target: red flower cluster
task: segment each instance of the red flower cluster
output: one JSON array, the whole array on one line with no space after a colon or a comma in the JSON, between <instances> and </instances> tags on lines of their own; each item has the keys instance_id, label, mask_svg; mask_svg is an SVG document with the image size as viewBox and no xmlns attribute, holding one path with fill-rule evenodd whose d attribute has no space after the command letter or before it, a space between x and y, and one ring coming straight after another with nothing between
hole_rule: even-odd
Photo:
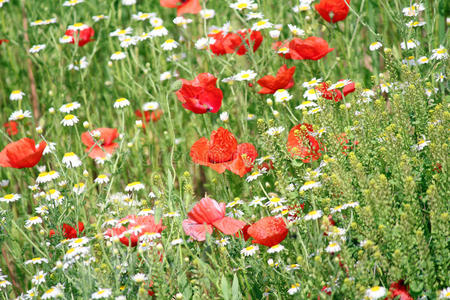
<instances>
[{"instance_id":1,"label":"red flower cluster","mask_svg":"<svg viewBox=\"0 0 450 300\"><path fill-rule=\"evenodd\" d=\"M9 40L5 39L0 39L0 45L3 43L9 43Z\"/></svg>"},{"instance_id":2,"label":"red flower cluster","mask_svg":"<svg viewBox=\"0 0 450 300\"><path fill-rule=\"evenodd\" d=\"M278 51L279 49L286 48L288 49L288 53L285 54L281 53L279 55L287 59L300 60L318 60L326 56L330 52L334 50L334 48L329 48L328 43L323 39L319 37L312 36L305 39L295 38L290 41L286 41L274 43L273 48Z\"/></svg>"},{"instance_id":3,"label":"red flower cluster","mask_svg":"<svg viewBox=\"0 0 450 300\"><path fill-rule=\"evenodd\" d=\"M63 225L63 235L66 239L70 239L77 238L79 234L81 234L84 230L84 225L82 222L78 222L78 230L75 228L65 223ZM56 234L55 230L51 229L49 232L49 236L51 237L55 235Z\"/></svg>"},{"instance_id":4,"label":"red flower cluster","mask_svg":"<svg viewBox=\"0 0 450 300\"><path fill-rule=\"evenodd\" d=\"M108 154L112 154L119 145L113 142L119 135L117 129L109 128L99 128L89 132L85 132L81 135L81 139L83 143L87 148L86 148L85 152L89 152L89 157L94 158L103 158ZM100 132L100 137L95 141L91 134L96 131Z\"/></svg>"},{"instance_id":5,"label":"red flower cluster","mask_svg":"<svg viewBox=\"0 0 450 300\"><path fill-rule=\"evenodd\" d=\"M9 122L3 124L3 126L5 129L8 135L13 136L17 134L18 133L17 124L18 126L17 122L13 121L9 121Z\"/></svg>"},{"instance_id":6,"label":"red flower cluster","mask_svg":"<svg viewBox=\"0 0 450 300\"><path fill-rule=\"evenodd\" d=\"M351 83L347 85L342 89L342 93L341 92L340 90L336 89L328 91L329 85L325 82L323 82L315 88L318 92L319 91L322 97L329 100L335 100L333 101L338 102L343 98L342 94L343 93L345 98L350 92L351 93L355 91L355 83Z\"/></svg>"},{"instance_id":7,"label":"red flower cluster","mask_svg":"<svg viewBox=\"0 0 450 300\"><path fill-rule=\"evenodd\" d=\"M65 33L66 36L70 36L72 37L71 44L75 44L75 42L78 42L78 46L80 46L81 47L90 42L94 40L90 39L93 37L95 33L93 28L89 27L81 30L76 30L68 29Z\"/></svg>"},{"instance_id":8,"label":"red flower cluster","mask_svg":"<svg viewBox=\"0 0 450 300\"><path fill-rule=\"evenodd\" d=\"M225 216L226 204L224 203L217 203L216 200L206 197L198 202L188 214L189 218L184 220L182 224L185 233L198 241L204 241L206 238L206 232L212 235L214 227L226 235L232 235L237 233L245 226L245 222L228 217Z\"/></svg>"},{"instance_id":9,"label":"red flower cluster","mask_svg":"<svg viewBox=\"0 0 450 300\"><path fill-rule=\"evenodd\" d=\"M254 53L258 49L261 44L263 40L262 34L258 31L253 31L249 29L248 30L240 31L236 33L225 33L221 31L217 33L210 34L209 37L212 37L215 41L210 47L211 51L216 55L222 55L226 54L235 53L241 56L247 53L248 49L252 48Z\"/></svg>"},{"instance_id":10,"label":"red flower cluster","mask_svg":"<svg viewBox=\"0 0 450 300\"><path fill-rule=\"evenodd\" d=\"M152 215L146 216L142 216L130 215L126 217L119 220L119 224L128 224L127 227L122 225L109 229L105 232L105 236L112 237L118 237L121 243L126 246L130 246L134 247L138 244L139 238L148 234L161 233L166 227L162 225L162 218L157 225L153 216Z\"/></svg>"},{"instance_id":11,"label":"red flower cluster","mask_svg":"<svg viewBox=\"0 0 450 300\"><path fill-rule=\"evenodd\" d=\"M350 0L321 0L319 4L315 4L315 8L318 13L328 22L336 23L336 22L344 20L347 16L349 11Z\"/></svg>"},{"instance_id":12,"label":"red flower cluster","mask_svg":"<svg viewBox=\"0 0 450 300\"><path fill-rule=\"evenodd\" d=\"M187 13L196 14L200 12L202 8L199 2L199 0L160 0L160 5L164 7L173 8L177 8L177 16L180 16Z\"/></svg>"},{"instance_id":13,"label":"red flower cluster","mask_svg":"<svg viewBox=\"0 0 450 300\"><path fill-rule=\"evenodd\" d=\"M251 171L253 167L253 163L257 156L256 148L250 143L239 144L233 134L226 129L220 127L217 131L213 131L209 140L205 137L203 137L194 143L191 148L190 155L194 163L210 167L219 173L223 173L225 170L229 170L234 173L242 177L247 173Z\"/></svg>"},{"instance_id":14,"label":"red flower cluster","mask_svg":"<svg viewBox=\"0 0 450 300\"><path fill-rule=\"evenodd\" d=\"M389 289L390 295L389 297L385 298L385 300L391 299L406 300L413 300L413 298L409 293L409 288L404 284L404 280L399 280L399 281L392 283Z\"/></svg>"},{"instance_id":15,"label":"red flower cluster","mask_svg":"<svg viewBox=\"0 0 450 300\"><path fill-rule=\"evenodd\" d=\"M258 80L257 83L263 88L257 93L262 94L273 94L279 89L288 89L292 88L294 84L293 75L297 67L286 68L288 67L284 64L278 71L276 77L269 75L267 75Z\"/></svg>"},{"instance_id":16,"label":"red flower cluster","mask_svg":"<svg viewBox=\"0 0 450 300\"><path fill-rule=\"evenodd\" d=\"M222 103L223 95L222 91L216 87L217 78L209 73L200 73L194 80L190 81L185 79L181 79L182 83L181 89L176 92L177 97L182 103L183 107L197 114L202 114L208 112L216 113L220 108Z\"/></svg>"},{"instance_id":17,"label":"red flower cluster","mask_svg":"<svg viewBox=\"0 0 450 300\"><path fill-rule=\"evenodd\" d=\"M316 160L320 158L324 149L322 145L312 134L314 131L312 125L305 123L294 126L289 132L287 144L287 148L293 157L299 157L305 163L309 163Z\"/></svg>"},{"instance_id":18,"label":"red flower cluster","mask_svg":"<svg viewBox=\"0 0 450 300\"><path fill-rule=\"evenodd\" d=\"M35 143L33 139L27 138L23 138L18 141L8 144L0 153L0 167L23 168L30 168L35 166L40 160L47 145L45 141L40 142L38 146Z\"/></svg>"},{"instance_id":19,"label":"red flower cluster","mask_svg":"<svg viewBox=\"0 0 450 300\"><path fill-rule=\"evenodd\" d=\"M278 218L270 216L271 217L265 217L256 222L249 227L247 231L248 235L254 239L253 242L259 244L271 247L280 243L287 237L288 231L286 224L283 218Z\"/></svg>"}]
</instances>

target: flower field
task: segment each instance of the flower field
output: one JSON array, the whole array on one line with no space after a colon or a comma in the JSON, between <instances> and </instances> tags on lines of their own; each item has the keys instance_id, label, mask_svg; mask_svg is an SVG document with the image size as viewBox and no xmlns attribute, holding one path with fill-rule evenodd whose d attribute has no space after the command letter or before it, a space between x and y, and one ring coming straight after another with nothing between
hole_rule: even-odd
<instances>
[{"instance_id":1,"label":"flower field","mask_svg":"<svg viewBox=\"0 0 450 300\"><path fill-rule=\"evenodd\" d=\"M5 299L392 299L450 299L450 246L448 150L450 116L448 34L450 3L444 0L190 0L68 0L50 1L0 0L0 298Z\"/></svg>"}]
</instances>

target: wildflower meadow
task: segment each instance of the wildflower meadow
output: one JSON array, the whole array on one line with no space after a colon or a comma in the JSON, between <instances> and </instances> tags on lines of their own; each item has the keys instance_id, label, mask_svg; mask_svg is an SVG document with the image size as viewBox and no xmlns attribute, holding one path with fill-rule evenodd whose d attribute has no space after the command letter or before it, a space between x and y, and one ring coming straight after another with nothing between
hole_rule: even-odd
<instances>
[{"instance_id":1,"label":"wildflower meadow","mask_svg":"<svg viewBox=\"0 0 450 300\"><path fill-rule=\"evenodd\" d=\"M348 299L450 299L449 130L450 115L448 33L450 22L450 1L441 0L0 0L0 299L8 299Z\"/></svg>"}]
</instances>

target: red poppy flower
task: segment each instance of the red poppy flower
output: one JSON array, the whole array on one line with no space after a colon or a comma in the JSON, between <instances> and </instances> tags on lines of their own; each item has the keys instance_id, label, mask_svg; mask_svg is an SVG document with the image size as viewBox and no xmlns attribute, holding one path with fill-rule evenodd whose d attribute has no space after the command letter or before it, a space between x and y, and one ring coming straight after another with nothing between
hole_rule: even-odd
<instances>
[{"instance_id":1,"label":"red poppy flower","mask_svg":"<svg viewBox=\"0 0 450 300\"><path fill-rule=\"evenodd\" d=\"M349 11L350 0L321 0L319 4L315 4L315 8L318 13L328 22L336 23L336 22L344 20L347 16Z\"/></svg>"},{"instance_id":2,"label":"red poppy flower","mask_svg":"<svg viewBox=\"0 0 450 300\"><path fill-rule=\"evenodd\" d=\"M163 113L163 111L159 109L158 109L151 112L149 111L145 111L143 115L140 110L136 110L135 113L136 117L144 121L143 125L144 129L145 127L145 123L149 123L150 119L153 122L157 122L161 117Z\"/></svg>"},{"instance_id":3,"label":"red poppy flower","mask_svg":"<svg viewBox=\"0 0 450 300\"><path fill-rule=\"evenodd\" d=\"M304 163L309 163L318 159L319 159L322 154L321 152L324 150L322 145L312 134L314 131L312 125L306 123L295 125L291 130L288 135L287 148L293 157L299 156Z\"/></svg>"},{"instance_id":4,"label":"red poppy flower","mask_svg":"<svg viewBox=\"0 0 450 300\"><path fill-rule=\"evenodd\" d=\"M334 50L334 48L329 48L327 42L323 39L319 37L312 36L307 38L308 39L303 40L299 38L295 38L289 42L289 52L292 59L297 60L305 60L303 59L312 60L318 60L326 56L330 52Z\"/></svg>"},{"instance_id":5,"label":"red poppy flower","mask_svg":"<svg viewBox=\"0 0 450 300\"><path fill-rule=\"evenodd\" d=\"M5 147L0 153L0 167L25 168L30 168L36 165L40 160L47 145L45 141L40 142L37 146L33 139L27 138L23 138L18 141L13 142L5 146Z\"/></svg>"},{"instance_id":6,"label":"red poppy flower","mask_svg":"<svg viewBox=\"0 0 450 300\"><path fill-rule=\"evenodd\" d=\"M257 83L263 88L257 93L262 94L273 94L279 89L288 89L292 88L294 84L293 75L295 71L296 67L287 68L284 64L278 71L276 77L269 75L267 75L258 80Z\"/></svg>"},{"instance_id":7,"label":"red poppy flower","mask_svg":"<svg viewBox=\"0 0 450 300\"><path fill-rule=\"evenodd\" d=\"M286 224L283 218L278 218L270 216L271 217L265 217L253 224L248 228L248 235L254 239L253 242L259 244L271 247L280 243L287 237L288 231Z\"/></svg>"},{"instance_id":8,"label":"red poppy flower","mask_svg":"<svg viewBox=\"0 0 450 300\"><path fill-rule=\"evenodd\" d=\"M203 137L194 143L191 148L190 155L194 163L210 167L219 173L223 173L225 170L229 170L234 173L242 177L247 173L251 171L253 167L253 163L257 156L257 152L254 146L249 143L238 144L236 139L231 132L221 127L217 131L213 131L209 141L207 138Z\"/></svg>"},{"instance_id":9,"label":"red poppy flower","mask_svg":"<svg viewBox=\"0 0 450 300\"><path fill-rule=\"evenodd\" d=\"M119 145L113 142L119 135L117 129L113 128L99 128L94 130L89 132L89 131L85 132L81 135L81 139L83 143L87 148L86 148L85 152L89 152L89 157L94 158L102 158L109 154L114 153L116 149ZM100 132L100 137L94 141L92 134L95 134L95 132Z\"/></svg>"},{"instance_id":10,"label":"red poppy flower","mask_svg":"<svg viewBox=\"0 0 450 300\"><path fill-rule=\"evenodd\" d=\"M66 30L65 35L67 36L71 36L72 38L71 44L75 44L76 41L78 41L78 46L83 46L88 43L95 40L90 39L94 36L95 33L93 28L89 27L81 30L74 30L70 29Z\"/></svg>"},{"instance_id":11,"label":"red poppy flower","mask_svg":"<svg viewBox=\"0 0 450 300\"><path fill-rule=\"evenodd\" d=\"M206 238L206 232L212 234L214 227L226 235L231 235L235 234L245 226L245 222L228 217L225 216L226 204L224 203L218 203L216 200L206 197L200 200L192 209L188 214L189 218L184 220L182 224L185 233L198 241L204 241Z\"/></svg>"},{"instance_id":12,"label":"red poppy flower","mask_svg":"<svg viewBox=\"0 0 450 300\"><path fill-rule=\"evenodd\" d=\"M390 295L389 297L385 298L385 300L389 299L408 300L413 300L413 299L409 293L409 288L404 284L404 280L399 280L399 281L392 283L389 289Z\"/></svg>"},{"instance_id":13,"label":"red poppy flower","mask_svg":"<svg viewBox=\"0 0 450 300\"><path fill-rule=\"evenodd\" d=\"M3 43L9 43L9 40L5 39L0 39L0 45Z\"/></svg>"},{"instance_id":14,"label":"red poppy flower","mask_svg":"<svg viewBox=\"0 0 450 300\"><path fill-rule=\"evenodd\" d=\"M182 88L176 92L177 97L182 103L183 107L197 114L202 114L208 112L216 113L220 108L222 103L223 95L222 91L216 87L217 78L209 73L200 73L195 79L191 81L182 78Z\"/></svg>"},{"instance_id":15,"label":"red poppy flower","mask_svg":"<svg viewBox=\"0 0 450 300\"><path fill-rule=\"evenodd\" d=\"M221 55L228 54L236 52L236 54L242 56L247 52L248 48L252 47L254 53L258 49L261 44L263 40L262 34L258 31L253 31L249 29L248 30L240 31L236 33L225 33L221 31L217 33L211 34L208 36L211 37L216 41L210 45L210 48L213 53L217 55Z\"/></svg>"},{"instance_id":16,"label":"red poppy flower","mask_svg":"<svg viewBox=\"0 0 450 300\"><path fill-rule=\"evenodd\" d=\"M160 0L160 5L164 7L173 8L177 8L177 16L180 16L187 13L196 14L200 12L202 8L199 2L199 0Z\"/></svg>"},{"instance_id":17,"label":"red poppy flower","mask_svg":"<svg viewBox=\"0 0 450 300\"><path fill-rule=\"evenodd\" d=\"M322 97L329 100L334 100L335 102L339 102L343 97L341 91L337 89L329 90L331 91L328 90L329 86L326 82L323 82L315 88L317 89L315 90L319 91ZM344 87L342 90L344 97L351 93L355 91L355 83L353 82Z\"/></svg>"},{"instance_id":18,"label":"red poppy flower","mask_svg":"<svg viewBox=\"0 0 450 300\"><path fill-rule=\"evenodd\" d=\"M136 246L138 242L140 237L147 234L161 233L166 227L162 225L162 218L157 225L153 216L152 215L146 216L142 216L130 215L119 220L119 224L127 224L127 227L123 226L116 227L108 229L105 233L106 236L111 237L118 237L121 243L127 246L131 245L132 247Z\"/></svg>"},{"instance_id":19,"label":"red poppy flower","mask_svg":"<svg viewBox=\"0 0 450 300\"><path fill-rule=\"evenodd\" d=\"M8 135L13 136L17 134L18 133L17 124L18 126L17 122L13 121L9 121L9 122L3 124L3 126L5 129Z\"/></svg>"},{"instance_id":20,"label":"red poppy flower","mask_svg":"<svg viewBox=\"0 0 450 300\"><path fill-rule=\"evenodd\" d=\"M78 222L78 230L75 228L65 223L63 224L62 228L63 232L63 236L68 239L70 239L77 238L79 234L81 234L84 230L84 225L82 222ZM55 230L51 229L49 232L49 236L51 237L56 234Z\"/></svg>"}]
</instances>

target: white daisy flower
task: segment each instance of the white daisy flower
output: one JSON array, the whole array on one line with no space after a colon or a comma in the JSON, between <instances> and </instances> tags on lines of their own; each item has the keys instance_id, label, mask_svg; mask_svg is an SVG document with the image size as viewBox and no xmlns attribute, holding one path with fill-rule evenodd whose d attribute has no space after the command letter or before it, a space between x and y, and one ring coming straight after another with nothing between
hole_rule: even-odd
<instances>
[{"instance_id":1,"label":"white daisy flower","mask_svg":"<svg viewBox=\"0 0 450 300\"><path fill-rule=\"evenodd\" d=\"M33 258L29 260L25 261L25 265L32 264L37 264L48 263L48 260L46 258L36 257L34 258Z\"/></svg>"},{"instance_id":2,"label":"white daisy flower","mask_svg":"<svg viewBox=\"0 0 450 300\"><path fill-rule=\"evenodd\" d=\"M107 288L101 288L96 292L91 295L92 300L93 299L97 299L108 298L112 295L112 290Z\"/></svg>"},{"instance_id":3,"label":"white daisy flower","mask_svg":"<svg viewBox=\"0 0 450 300\"><path fill-rule=\"evenodd\" d=\"M69 113L81 107L80 103L76 102L73 102L62 105L59 109L59 111L65 113Z\"/></svg>"},{"instance_id":4,"label":"white daisy flower","mask_svg":"<svg viewBox=\"0 0 450 300\"><path fill-rule=\"evenodd\" d=\"M425 8L423 4L420 4L416 3L409 7L407 7L402 9L404 16L411 17L416 16L421 12L425 10Z\"/></svg>"},{"instance_id":5,"label":"white daisy flower","mask_svg":"<svg viewBox=\"0 0 450 300\"><path fill-rule=\"evenodd\" d=\"M251 30L254 30L259 31L265 29L272 28L273 24L267 19L263 19L265 20L261 20L253 24Z\"/></svg>"},{"instance_id":6,"label":"white daisy flower","mask_svg":"<svg viewBox=\"0 0 450 300\"><path fill-rule=\"evenodd\" d=\"M133 276L132 277L133 281L138 282L136 283L141 283L148 280L147 274L146 276L144 273L138 273Z\"/></svg>"},{"instance_id":7,"label":"white daisy flower","mask_svg":"<svg viewBox=\"0 0 450 300\"><path fill-rule=\"evenodd\" d=\"M7 194L1 197L0 198L0 202L11 203L17 201L21 198L21 195L19 194Z\"/></svg>"},{"instance_id":8,"label":"white daisy flower","mask_svg":"<svg viewBox=\"0 0 450 300\"><path fill-rule=\"evenodd\" d=\"M105 184L109 182L109 177L105 174L101 174L99 175L98 175L96 179L93 181L97 184Z\"/></svg>"},{"instance_id":9,"label":"white daisy flower","mask_svg":"<svg viewBox=\"0 0 450 300\"><path fill-rule=\"evenodd\" d=\"M323 213L321 210L313 210L315 211L311 211L303 218L306 220L315 220L321 217L322 217Z\"/></svg>"},{"instance_id":10,"label":"white daisy flower","mask_svg":"<svg viewBox=\"0 0 450 300\"><path fill-rule=\"evenodd\" d=\"M413 49L420 45L420 42L416 40L412 39L408 40L405 44L405 42L402 42L400 45L402 49Z\"/></svg>"},{"instance_id":11,"label":"white daisy flower","mask_svg":"<svg viewBox=\"0 0 450 300\"><path fill-rule=\"evenodd\" d=\"M263 17L264 17L262 13L258 12L251 12L246 15L246 20L257 19L263 19Z\"/></svg>"},{"instance_id":12,"label":"white daisy flower","mask_svg":"<svg viewBox=\"0 0 450 300\"><path fill-rule=\"evenodd\" d=\"M164 49L162 50L169 51L175 49L178 47L179 43L177 42L173 39L168 39L160 46Z\"/></svg>"},{"instance_id":13,"label":"white daisy flower","mask_svg":"<svg viewBox=\"0 0 450 300\"><path fill-rule=\"evenodd\" d=\"M98 21L106 19L109 19L109 16L106 16L102 14L101 15L97 15L92 17L92 20L93 18L94 22L98 22Z\"/></svg>"},{"instance_id":14,"label":"white daisy flower","mask_svg":"<svg viewBox=\"0 0 450 300\"><path fill-rule=\"evenodd\" d=\"M258 250L259 252L259 247L256 245L252 245L250 246L249 246L241 250L240 253L244 255L245 256L253 256Z\"/></svg>"},{"instance_id":15,"label":"white daisy flower","mask_svg":"<svg viewBox=\"0 0 450 300\"><path fill-rule=\"evenodd\" d=\"M414 145L411 147L413 150L420 151L424 149L426 147L432 142L428 140L426 140L425 136L422 135L422 139L415 145Z\"/></svg>"},{"instance_id":16,"label":"white daisy flower","mask_svg":"<svg viewBox=\"0 0 450 300\"><path fill-rule=\"evenodd\" d=\"M137 45L138 41L139 43L140 38L135 36L120 36L119 39L121 42L120 41L120 46L123 48L127 48L132 45Z\"/></svg>"},{"instance_id":17,"label":"white daisy flower","mask_svg":"<svg viewBox=\"0 0 450 300\"><path fill-rule=\"evenodd\" d=\"M115 108L122 108L126 107L130 105L130 101L128 99L124 98L118 98L120 99L116 99L113 106Z\"/></svg>"},{"instance_id":18,"label":"white daisy flower","mask_svg":"<svg viewBox=\"0 0 450 300\"><path fill-rule=\"evenodd\" d=\"M305 31L301 29L294 25L290 24L288 24L289 29L291 33L295 36L301 36L305 35Z\"/></svg>"},{"instance_id":19,"label":"white daisy flower","mask_svg":"<svg viewBox=\"0 0 450 300\"><path fill-rule=\"evenodd\" d=\"M140 21L148 20L149 19L156 16L156 14L154 13L146 13L138 12L137 14L133 14L132 17L132 19Z\"/></svg>"},{"instance_id":20,"label":"white daisy flower","mask_svg":"<svg viewBox=\"0 0 450 300\"><path fill-rule=\"evenodd\" d=\"M422 56L417 59L417 63L420 65L426 64L430 61L429 60L426 56Z\"/></svg>"},{"instance_id":21,"label":"white daisy flower","mask_svg":"<svg viewBox=\"0 0 450 300\"><path fill-rule=\"evenodd\" d=\"M44 44L38 44L40 45L35 45L30 48L29 51L31 53L37 53L46 48L46 45Z\"/></svg>"},{"instance_id":22,"label":"white daisy flower","mask_svg":"<svg viewBox=\"0 0 450 300\"><path fill-rule=\"evenodd\" d=\"M240 72L234 76L234 80L241 81L249 81L254 79L257 75L253 70L245 70Z\"/></svg>"},{"instance_id":23,"label":"white daisy flower","mask_svg":"<svg viewBox=\"0 0 450 300\"><path fill-rule=\"evenodd\" d=\"M208 49L209 46L212 39L203 37L199 39L198 39L195 44L195 48L199 50L204 50Z\"/></svg>"},{"instance_id":24,"label":"white daisy flower","mask_svg":"<svg viewBox=\"0 0 450 300\"><path fill-rule=\"evenodd\" d=\"M280 135L285 129L285 128L281 126L279 127L272 127L267 130L266 133L267 134L271 136Z\"/></svg>"},{"instance_id":25,"label":"white daisy flower","mask_svg":"<svg viewBox=\"0 0 450 300\"><path fill-rule=\"evenodd\" d=\"M187 24L188 24L192 23L192 19L188 19L183 17L184 16L179 16L173 19L173 23L178 26L185 28L187 28Z\"/></svg>"},{"instance_id":26,"label":"white daisy flower","mask_svg":"<svg viewBox=\"0 0 450 300\"><path fill-rule=\"evenodd\" d=\"M29 228L30 227L36 224L40 224L42 223L42 219L38 216L33 216L35 217L30 217L25 223L25 227Z\"/></svg>"},{"instance_id":27,"label":"white daisy flower","mask_svg":"<svg viewBox=\"0 0 450 300\"><path fill-rule=\"evenodd\" d=\"M122 36L126 36L130 35L133 31L134 30L130 27L128 27L124 29L119 28L109 34L111 35L109 36L113 37L117 36L118 37Z\"/></svg>"},{"instance_id":28,"label":"white daisy flower","mask_svg":"<svg viewBox=\"0 0 450 300\"><path fill-rule=\"evenodd\" d=\"M373 299L378 299L383 297L386 295L387 291L384 287L376 286L366 290L365 295L368 299L372 300Z\"/></svg>"},{"instance_id":29,"label":"white daisy flower","mask_svg":"<svg viewBox=\"0 0 450 300\"><path fill-rule=\"evenodd\" d=\"M275 101L275 102L279 103L283 103L287 102L293 98L292 94L291 96L288 91L284 89L279 89L274 93Z\"/></svg>"},{"instance_id":30,"label":"white daisy flower","mask_svg":"<svg viewBox=\"0 0 450 300\"><path fill-rule=\"evenodd\" d=\"M150 33L151 36L154 37L160 37L168 35L168 31L165 27L161 25L162 26L157 26L153 28L153 29Z\"/></svg>"},{"instance_id":31,"label":"white daisy flower","mask_svg":"<svg viewBox=\"0 0 450 300\"><path fill-rule=\"evenodd\" d=\"M369 50L371 51L375 51L381 48L382 47L382 43L377 41L378 42L374 42L369 45Z\"/></svg>"},{"instance_id":32,"label":"white daisy flower","mask_svg":"<svg viewBox=\"0 0 450 300\"><path fill-rule=\"evenodd\" d=\"M141 182L137 181L135 182L130 183L125 187L125 191L127 192L138 191L144 189L145 187Z\"/></svg>"},{"instance_id":33,"label":"white daisy flower","mask_svg":"<svg viewBox=\"0 0 450 300\"><path fill-rule=\"evenodd\" d=\"M449 57L447 49L444 48L444 46L440 45L440 47L432 50L432 54L430 58L432 60L443 60L448 58Z\"/></svg>"},{"instance_id":34,"label":"white daisy flower","mask_svg":"<svg viewBox=\"0 0 450 300\"><path fill-rule=\"evenodd\" d=\"M117 51L113 53L110 58L112 60L121 60L126 58L126 53L125 53L121 51Z\"/></svg>"},{"instance_id":35,"label":"white daisy flower","mask_svg":"<svg viewBox=\"0 0 450 300\"><path fill-rule=\"evenodd\" d=\"M79 157L73 152L67 152L69 153L65 153L62 159L62 161L66 166L68 168L74 168L78 167L82 165L82 163Z\"/></svg>"},{"instance_id":36,"label":"white daisy flower","mask_svg":"<svg viewBox=\"0 0 450 300\"><path fill-rule=\"evenodd\" d=\"M304 191L315 188L321 187L323 185L319 182L313 181L308 181L303 184L303 185L300 189L300 191Z\"/></svg>"},{"instance_id":37,"label":"white daisy flower","mask_svg":"<svg viewBox=\"0 0 450 300\"><path fill-rule=\"evenodd\" d=\"M310 101L303 101L299 106L295 107L295 109L300 110L301 110L311 107L315 107L319 106L314 102Z\"/></svg>"},{"instance_id":38,"label":"white daisy flower","mask_svg":"<svg viewBox=\"0 0 450 300\"><path fill-rule=\"evenodd\" d=\"M264 206L263 201L267 199L268 198L264 197L255 196L252 201L251 201L249 205L250 207L257 206Z\"/></svg>"},{"instance_id":39,"label":"white daisy flower","mask_svg":"<svg viewBox=\"0 0 450 300\"><path fill-rule=\"evenodd\" d=\"M27 110L23 111L24 110L17 110L19 111L15 111L10 115L9 120L10 121L23 120L21 119L27 118L31 118L31 112Z\"/></svg>"},{"instance_id":40,"label":"white daisy flower","mask_svg":"<svg viewBox=\"0 0 450 300\"><path fill-rule=\"evenodd\" d=\"M62 44L72 43L73 41L73 37L68 35L65 35L59 39L59 42Z\"/></svg>"},{"instance_id":41,"label":"white daisy flower","mask_svg":"<svg viewBox=\"0 0 450 300\"><path fill-rule=\"evenodd\" d=\"M148 102L144 103L142 108L143 108L144 111L153 111L159 108L159 103L154 101L150 102Z\"/></svg>"},{"instance_id":42,"label":"white daisy flower","mask_svg":"<svg viewBox=\"0 0 450 300\"><path fill-rule=\"evenodd\" d=\"M293 295L300 291L300 284L298 283L294 283L296 284L292 284L290 288L289 290L288 288L288 293L289 295Z\"/></svg>"},{"instance_id":43,"label":"white daisy flower","mask_svg":"<svg viewBox=\"0 0 450 300\"><path fill-rule=\"evenodd\" d=\"M326 252L331 253L335 253L340 251L341 249L339 245L340 244L336 244L338 243L334 241L332 242L330 242L328 246L325 249Z\"/></svg>"},{"instance_id":44,"label":"white daisy flower","mask_svg":"<svg viewBox=\"0 0 450 300\"><path fill-rule=\"evenodd\" d=\"M25 93L19 90L13 90L10 95L9 98L12 101L22 100L23 96L25 96Z\"/></svg>"},{"instance_id":45,"label":"white daisy flower","mask_svg":"<svg viewBox=\"0 0 450 300\"><path fill-rule=\"evenodd\" d=\"M257 7L257 4L255 4L254 0L238 0L237 2L230 4L230 7L236 10L242 11L243 10L247 9L252 10L252 9Z\"/></svg>"},{"instance_id":46,"label":"white daisy flower","mask_svg":"<svg viewBox=\"0 0 450 300\"><path fill-rule=\"evenodd\" d=\"M353 82L350 80L346 79L344 80L340 80L337 82L331 85L328 89L328 91L331 91L335 89L341 89L345 87L345 86L350 84Z\"/></svg>"},{"instance_id":47,"label":"white daisy flower","mask_svg":"<svg viewBox=\"0 0 450 300\"><path fill-rule=\"evenodd\" d=\"M409 21L409 22L405 24L408 28L417 27L421 27L425 25L427 23L422 21L421 22L417 21Z\"/></svg>"},{"instance_id":48,"label":"white daisy flower","mask_svg":"<svg viewBox=\"0 0 450 300\"><path fill-rule=\"evenodd\" d=\"M179 238L179 239L172 240L171 243L172 246L178 245L183 243L183 239Z\"/></svg>"},{"instance_id":49,"label":"white daisy flower","mask_svg":"<svg viewBox=\"0 0 450 300\"><path fill-rule=\"evenodd\" d=\"M308 101L312 101L317 100L320 96L321 95L319 91L318 91L314 88L310 88L304 92L303 97L307 99Z\"/></svg>"},{"instance_id":50,"label":"white daisy flower","mask_svg":"<svg viewBox=\"0 0 450 300\"><path fill-rule=\"evenodd\" d=\"M270 37L274 39L278 39L281 33L279 30L270 30L269 33Z\"/></svg>"},{"instance_id":51,"label":"white daisy flower","mask_svg":"<svg viewBox=\"0 0 450 300\"><path fill-rule=\"evenodd\" d=\"M275 245L271 247L266 251L271 254L273 253L277 253L282 251L286 248L282 245L280 244L276 244L278 245Z\"/></svg>"},{"instance_id":52,"label":"white daisy flower","mask_svg":"<svg viewBox=\"0 0 450 300\"><path fill-rule=\"evenodd\" d=\"M32 282L34 285L38 285L45 282L45 276L48 274L42 271L39 271L37 274L32 277Z\"/></svg>"},{"instance_id":53,"label":"white daisy flower","mask_svg":"<svg viewBox=\"0 0 450 300\"><path fill-rule=\"evenodd\" d=\"M268 202L266 202L265 206L270 207L276 207L280 206L287 201L283 198L277 197L271 197Z\"/></svg>"},{"instance_id":54,"label":"white daisy flower","mask_svg":"<svg viewBox=\"0 0 450 300\"><path fill-rule=\"evenodd\" d=\"M122 0L122 4L126 6L128 6L135 5L137 1L135 0Z\"/></svg>"},{"instance_id":55,"label":"white daisy flower","mask_svg":"<svg viewBox=\"0 0 450 300\"><path fill-rule=\"evenodd\" d=\"M75 63L69 64L68 69L71 70L75 70L77 71L81 69L85 69L87 68L89 64L85 56L78 61L73 62Z\"/></svg>"},{"instance_id":56,"label":"white daisy flower","mask_svg":"<svg viewBox=\"0 0 450 300\"><path fill-rule=\"evenodd\" d=\"M448 287L446 288L441 291L440 291L439 295L439 299L450 299L450 287Z\"/></svg>"},{"instance_id":57,"label":"white daisy flower","mask_svg":"<svg viewBox=\"0 0 450 300\"><path fill-rule=\"evenodd\" d=\"M78 195L82 194L85 190L86 186L83 182L78 183L74 184L72 191L76 194Z\"/></svg>"},{"instance_id":58,"label":"white daisy flower","mask_svg":"<svg viewBox=\"0 0 450 300\"><path fill-rule=\"evenodd\" d=\"M214 17L215 15L215 11L212 9L202 9L200 12L200 16L204 19L210 19Z\"/></svg>"},{"instance_id":59,"label":"white daisy flower","mask_svg":"<svg viewBox=\"0 0 450 300\"><path fill-rule=\"evenodd\" d=\"M79 121L79 120L76 115L71 114L67 114L60 123L64 126L72 126L78 123Z\"/></svg>"},{"instance_id":60,"label":"white daisy flower","mask_svg":"<svg viewBox=\"0 0 450 300\"><path fill-rule=\"evenodd\" d=\"M63 6L67 6L69 7L74 6L83 2L85 1L83 0L68 0L70 1L65 1L63 4Z\"/></svg>"},{"instance_id":61,"label":"white daisy flower","mask_svg":"<svg viewBox=\"0 0 450 300\"><path fill-rule=\"evenodd\" d=\"M322 78L316 79L318 78L314 78L307 82L303 82L302 85L302 87L307 88L312 88L316 86L322 82Z\"/></svg>"}]
</instances>

